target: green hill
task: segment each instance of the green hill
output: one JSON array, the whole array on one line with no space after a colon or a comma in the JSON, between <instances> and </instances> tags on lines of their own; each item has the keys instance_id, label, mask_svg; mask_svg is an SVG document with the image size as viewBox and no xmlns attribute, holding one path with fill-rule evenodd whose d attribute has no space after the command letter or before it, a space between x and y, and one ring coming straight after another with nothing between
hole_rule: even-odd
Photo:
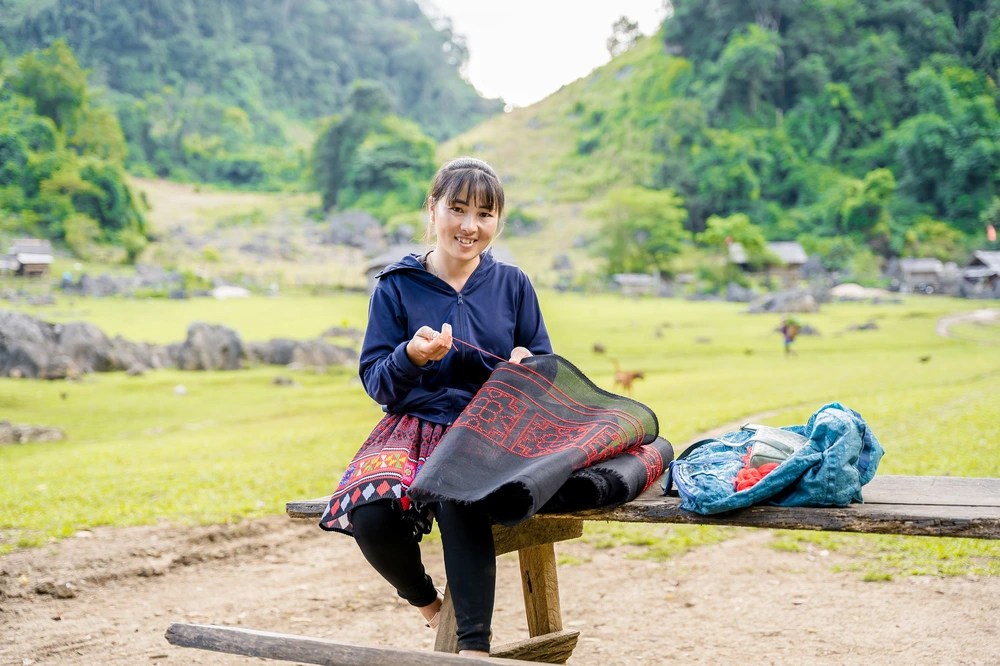
<instances>
[{"instance_id":1,"label":"green hill","mask_svg":"<svg viewBox=\"0 0 1000 666\"><path fill-rule=\"evenodd\" d=\"M929 256L962 260L970 248L987 246L983 228L1000 220L1000 114L996 75L1000 61L1000 2L975 3L815 0L800 2L731 3L722 1L678 0L658 35L640 40L633 49L535 105L488 120L442 146L443 157L472 152L495 163L506 178L513 203L542 221L543 231L532 237L507 240L544 270L553 250L575 252L572 246L593 242L601 229L586 211L612 190L633 185L676 192L682 198L691 239L711 225L730 226L742 214L770 240L799 240L833 267L846 256L869 254L874 260L894 256Z\"/></svg>"}]
</instances>

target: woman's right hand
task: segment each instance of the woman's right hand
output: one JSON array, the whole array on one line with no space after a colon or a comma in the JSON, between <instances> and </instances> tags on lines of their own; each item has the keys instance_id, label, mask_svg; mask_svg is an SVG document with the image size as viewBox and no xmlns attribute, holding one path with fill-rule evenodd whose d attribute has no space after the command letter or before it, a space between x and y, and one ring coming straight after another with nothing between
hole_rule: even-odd
<instances>
[{"instance_id":1,"label":"woman's right hand","mask_svg":"<svg viewBox=\"0 0 1000 666\"><path fill-rule=\"evenodd\" d=\"M418 329L411 340L407 343L406 350L407 356L414 365L421 367L430 362L441 360L451 348L453 341L451 324L443 323L440 333L428 326L423 326Z\"/></svg>"}]
</instances>

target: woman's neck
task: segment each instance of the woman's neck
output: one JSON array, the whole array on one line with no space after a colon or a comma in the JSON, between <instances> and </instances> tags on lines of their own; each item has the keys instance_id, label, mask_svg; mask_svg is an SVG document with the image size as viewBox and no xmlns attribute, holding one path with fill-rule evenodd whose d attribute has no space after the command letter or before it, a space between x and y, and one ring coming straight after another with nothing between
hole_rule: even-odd
<instances>
[{"instance_id":1,"label":"woman's neck","mask_svg":"<svg viewBox=\"0 0 1000 666\"><path fill-rule=\"evenodd\" d=\"M467 261L451 261L446 255L435 248L428 253L425 263L428 271L451 286L457 291L461 291L470 276L478 266L481 260L478 255L474 258Z\"/></svg>"}]
</instances>

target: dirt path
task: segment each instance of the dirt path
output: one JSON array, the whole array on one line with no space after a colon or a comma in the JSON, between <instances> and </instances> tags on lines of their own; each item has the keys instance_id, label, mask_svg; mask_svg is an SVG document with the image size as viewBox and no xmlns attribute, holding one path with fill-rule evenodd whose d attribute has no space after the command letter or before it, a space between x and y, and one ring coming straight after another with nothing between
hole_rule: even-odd
<instances>
[{"instance_id":1,"label":"dirt path","mask_svg":"<svg viewBox=\"0 0 1000 666\"><path fill-rule=\"evenodd\" d=\"M951 326L962 323L971 323L985 325L995 325L1000 319L1000 310L986 308L968 312L964 312L942 317L938 322L936 328L937 334L943 337L956 338L961 339L961 336L954 335L951 331ZM980 343L982 340L973 340Z\"/></svg>"},{"instance_id":2,"label":"dirt path","mask_svg":"<svg viewBox=\"0 0 1000 666\"><path fill-rule=\"evenodd\" d=\"M257 660L169 646L162 635L172 621L222 624L323 637L358 643L432 649L432 633L372 574L349 538L322 532L313 526L279 516L236 525L192 528L152 527L95 530L43 549L0 557L0 664L23 666L38 664L247 664ZM890 662L924 664L994 664L1000 661L1000 578L913 578L865 584L856 573L833 572L846 556L816 552L791 553L769 549L770 531L747 529L733 539L663 562L631 558L635 547L597 549L579 540L558 545L564 623L582 634L571 664L651 664L675 661L689 664L756 663L868 664ZM515 554L500 557L495 633L497 643L526 638ZM426 563L437 580L444 580L438 544L426 545Z\"/></svg>"}]
</instances>

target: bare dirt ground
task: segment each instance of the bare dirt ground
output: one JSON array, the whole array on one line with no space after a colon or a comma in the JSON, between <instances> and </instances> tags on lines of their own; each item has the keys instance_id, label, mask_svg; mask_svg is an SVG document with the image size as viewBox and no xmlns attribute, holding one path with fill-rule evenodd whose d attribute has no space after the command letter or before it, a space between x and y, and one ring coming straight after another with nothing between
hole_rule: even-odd
<instances>
[{"instance_id":1,"label":"bare dirt ground","mask_svg":"<svg viewBox=\"0 0 1000 666\"><path fill-rule=\"evenodd\" d=\"M23 666L37 664L246 664L262 660L170 646L163 635L171 622L220 624L328 638L345 642L431 650L434 636L368 567L349 537L325 533L311 524L278 516L234 525L190 528L165 526L95 530L38 550L0 557L0 664ZM770 531L746 529L733 539L662 562L632 558L635 547L598 549L580 540L557 544L557 554L567 560L559 571L564 624L582 633L570 664L749 663L770 664L1000 664L1000 579L911 577L885 582L863 582L857 572L833 572L835 565L850 563L845 555L821 552L790 553L769 548ZM494 642L501 643L526 638L516 554L500 556ZM438 582L444 582L439 543L428 543L424 548L427 567Z\"/></svg>"},{"instance_id":2,"label":"bare dirt ground","mask_svg":"<svg viewBox=\"0 0 1000 666\"><path fill-rule=\"evenodd\" d=\"M40 549L0 557L0 665L249 664L262 660L170 646L163 633L174 622L230 625L365 644L431 650L434 635L368 566L350 538L320 531L314 524L276 516L239 524L203 527L162 526L93 530ZM635 558L637 547L597 548L581 540L558 543L560 593L565 627L582 632L570 665L696 664L1000 664L1000 577L912 577L865 583L858 573L844 570L852 563L849 555L821 551L789 552L770 549L771 531L746 529L733 538L662 562ZM516 554L500 557L494 631L496 644L527 638ZM425 563L438 584L445 583L439 543L424 544Z\"/></svg>"}]
</instances>

